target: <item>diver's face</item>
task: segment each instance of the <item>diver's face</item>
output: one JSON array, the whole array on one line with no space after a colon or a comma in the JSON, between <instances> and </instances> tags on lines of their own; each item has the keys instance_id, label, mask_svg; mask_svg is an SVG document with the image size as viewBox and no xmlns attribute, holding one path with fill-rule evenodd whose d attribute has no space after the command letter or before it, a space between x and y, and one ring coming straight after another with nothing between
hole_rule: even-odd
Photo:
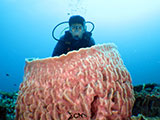
<instances>
[{"instance_id":1,"label":"diver's face","mask_svg":"<svg viewBox=\"0 0 160 120\"><path fill-rule=\"evenodd\" d=\"M78 24L72 24L70 27L70 33L72 34L73 38L78 39L78 38L82 39L83 35L84 31L85 33L85 27L84 29L83 25L76 23Z\"/></svg>"}]
</instances>

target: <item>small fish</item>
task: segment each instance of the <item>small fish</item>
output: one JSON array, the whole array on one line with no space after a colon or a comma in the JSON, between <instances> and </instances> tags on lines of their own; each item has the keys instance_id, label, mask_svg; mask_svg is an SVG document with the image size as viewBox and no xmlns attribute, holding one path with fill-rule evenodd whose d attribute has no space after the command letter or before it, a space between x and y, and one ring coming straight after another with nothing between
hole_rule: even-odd
<instances>
[{"instance_id":1,"label":"small fish","mask_svg":"<svg viewBox=\"0 0 160 120\"><path fill-rule=\"evenodd\" d=\"M9 77L10 76L7 72L6 75L7 76Z\"/></svg>"}]
</instances>

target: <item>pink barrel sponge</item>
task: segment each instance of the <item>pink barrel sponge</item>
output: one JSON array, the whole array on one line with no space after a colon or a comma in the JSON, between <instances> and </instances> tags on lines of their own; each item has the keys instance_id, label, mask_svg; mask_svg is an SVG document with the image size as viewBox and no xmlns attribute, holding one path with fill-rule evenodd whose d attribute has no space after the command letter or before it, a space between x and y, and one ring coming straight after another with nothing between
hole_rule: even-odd
<instances>
[{"instance_id":1,"label":"pink barrel sponge","mask_svg":"<svg viewBox=\"0 0 160 120\"><path fill-rule=\"evenodd\" d=\"M96 45L89 48L83 48L78 51L74 51L70 52L66 55L62 55L59 57L55 57L43 59L37 59L30 61L26 61L25 71L23 83L21 83L20 88L19 94L17 99L16 114L16 120L129 120L131 116L132 112L132 108L135 100L133 91L133 87L131 81L131 77L128 71L124 65L119 53L115 45L113 44L103 44L101 45Z\"/></svg>"}]
</instances>

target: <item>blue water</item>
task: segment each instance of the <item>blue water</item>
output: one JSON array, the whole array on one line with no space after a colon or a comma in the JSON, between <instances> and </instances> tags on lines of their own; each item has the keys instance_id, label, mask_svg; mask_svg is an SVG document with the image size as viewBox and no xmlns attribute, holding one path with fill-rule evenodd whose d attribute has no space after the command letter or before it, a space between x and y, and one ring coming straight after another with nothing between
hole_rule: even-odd
<instances>
[{"instance_id":1,"label":"blue water","mask_svg":"<svg viewBox=\"0 0 160 120\"><path fill-rule=\"evenodd\" d=\"M149 1L151 0L130 0L132 1L125 0L117 1L119 0L111 1L103 0L99 1L83 0L18 0L1 0L0 3L0 90L9 91L13 91L18 90L19 84L22 82L23 78L25 62L25 58L30 58L34 57L43 58L50 57L56 44L51 35L52 30L54 26L60 22L68 20L71 15L78 14L82 16L87 20L94 22L95 26L96 26L93 32L93 37L95 40L96 44L100 44L105 43L112 42L116 44L123 60L132 77L133 85L148 83L156 83L160 84L160 0Z\"/></svg>"}]
</instances>

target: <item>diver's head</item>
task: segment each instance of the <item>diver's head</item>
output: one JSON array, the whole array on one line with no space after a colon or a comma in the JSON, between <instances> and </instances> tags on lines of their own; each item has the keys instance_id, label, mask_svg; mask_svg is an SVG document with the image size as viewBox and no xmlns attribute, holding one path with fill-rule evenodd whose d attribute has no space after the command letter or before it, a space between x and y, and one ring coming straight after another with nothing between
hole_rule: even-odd
<instances>
[{"instance_id":1,"label":"diver's head","mask_svg":"<svg viewBox=\"0 0 160 120\"><path fill-rule=\"evenodd\" d=\"M82 39L83 35L84 34L86 30L85 19L82 17L78 15L73 15L75 16L71 16L69 20L69 30L73 37L73 38L78 39Z\"/></svg>"}]
</instances>

